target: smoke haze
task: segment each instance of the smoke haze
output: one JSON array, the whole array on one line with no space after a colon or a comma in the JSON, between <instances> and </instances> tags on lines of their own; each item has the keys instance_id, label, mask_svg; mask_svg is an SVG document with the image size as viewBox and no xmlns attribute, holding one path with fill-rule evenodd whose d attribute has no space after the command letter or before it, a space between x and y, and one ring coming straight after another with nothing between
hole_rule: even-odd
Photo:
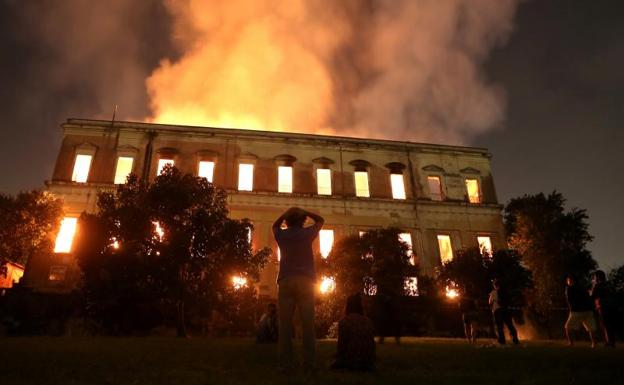
<instances>
[{"instance_id":1,"label":"smoke haze","mask_svg":"<svg viewBox=\"0 0 624 385\"><path fill-rule=\"evenodd\" d=\"M506 39L510 32L517 5L517 0L349 0L337 2L318 0L166 0L165 4L173 19L173 42L181 53L181 58L164 60L146 81L152 115L149 119L156 122L333 134L457 143L465 142L472 136L497 126L504 119L504 92L484 79L480 66L492 48Z\"/></svg>"}]
</instances>

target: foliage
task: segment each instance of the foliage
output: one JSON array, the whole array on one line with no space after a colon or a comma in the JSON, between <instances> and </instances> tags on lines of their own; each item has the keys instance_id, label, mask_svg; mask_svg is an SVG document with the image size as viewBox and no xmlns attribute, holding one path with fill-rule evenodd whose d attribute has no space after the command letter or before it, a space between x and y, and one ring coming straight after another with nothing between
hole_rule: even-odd
<instances>
[{"instance_id":1,"label":"foliage","mask_svg":"<svg viewBox=\"0 0 624 385\"><path fill-rule=\"evenodd\" d=\"M2 226L0 226L0 265L6 260L26 265L29 257L40 253L51 252L53 245L52 235L57 231L62 215L62 203L52 195L44 191L35 190L20 193L15 196L0 194L0 218L2 218Z\"/></svg>"},{"instance_id":2,"label":"foliage","mask_svg":"<svg viewBox=\"0 0 624 385\"><path fill-rule=\"evenodd\" d=\"M234 274L256 281L268 257L269 250L253 253L247 236L253 227L248 220L234 220L229 218L225 192L204 179L181 173L174 167L166 167L151 185L140 181L133 175L114 193L100 193L98 200L99 212L95 215L82 214L76 239L75 252L84 275L83 286L91 314L101 319L105 313L112 317L108 326L112 326L124 314L129 314L140 309L148 314L162 308L167 315L169 309L174 309L178 335L186 335L185 316L189 313L186 304L203 304L206 311L217 304L231 285L231 279Z\"/></svg>"},{"instance_id":3,"label":"foliage","mask_svg":"<svg viewBox=\"0 0 624 385\"><path fill-rule=\"evenodd\" d=\"M534 195L528 195L510 200L505 209L504 216L509 245L522 256L522 261L533 274L534 286L530 299L533 309L539 314L547 314L549 309L566 305L563 293L563 279L566 274L573 274L583 281L597 265L586 246L593 239L588 232L588 217L585 210L575 208L565 211L565 198L556 191L547 196L542 193Z\"/></svg>"},{"instance_id":4,"label":"foliage","mask_svg":"<svg viewBox=\"0 0 624 385\"><path fill-rule=\"evenodd\" d=\"M477 247L465 250L459 251L453 260L447 262L440 268L439 279L444 285L457 286L462 294L482 301L486 299L492 287L491 283L493 279L499 280L507 295L511 306L521 306L525 304L524 291L532 285L531 272L523 266L520 256L512 250L497 250L492 255L482 254Z\"/></svg>"}]
</instances>

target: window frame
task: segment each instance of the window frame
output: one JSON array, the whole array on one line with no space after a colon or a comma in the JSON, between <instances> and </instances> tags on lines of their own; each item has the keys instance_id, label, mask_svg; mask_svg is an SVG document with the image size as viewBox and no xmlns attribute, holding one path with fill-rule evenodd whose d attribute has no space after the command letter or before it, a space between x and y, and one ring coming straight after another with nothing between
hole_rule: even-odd
<instances>
[{"instance_id":1,"label":"window frame","mask_svg":"<svg viewBox=\"0 0 624 385\"><path fill-rule=\"evenodd\" d=\"M445 200L445 194L443 188L442 176L438 174L428 174L426 175L427 183L428 193L430 200L438 202L441 202ZM434 179L434 178L438 180L439 191L439 199L434 199L434 196L437 196L438 194L432 194L430 182L429 183L430 179Z\"/></svg>"}]
</instances>

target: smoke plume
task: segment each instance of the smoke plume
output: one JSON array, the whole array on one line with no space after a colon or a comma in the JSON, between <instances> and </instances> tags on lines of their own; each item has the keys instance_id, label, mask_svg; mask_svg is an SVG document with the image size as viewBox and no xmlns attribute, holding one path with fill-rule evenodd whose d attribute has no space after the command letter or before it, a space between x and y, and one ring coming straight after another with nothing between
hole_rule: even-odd
<instances>
[{"instance_id":1,"label":"smoke plume","mask_svg":"<svg viewBox=\"0 0 624 385\"><path fill-rule=\"evenodd\" d=\"M503 91L485 79L481 67L491 50L509 36L517 4L517 0L293 0L165 0L165 4L173 19L173 42L181 54L179 58L163 60L146 82L152 116L149 120L157 122L345 135L459 143L467 141L473 135L496 127L503 119L505 103Z\"/></svg>"}]
</instances>

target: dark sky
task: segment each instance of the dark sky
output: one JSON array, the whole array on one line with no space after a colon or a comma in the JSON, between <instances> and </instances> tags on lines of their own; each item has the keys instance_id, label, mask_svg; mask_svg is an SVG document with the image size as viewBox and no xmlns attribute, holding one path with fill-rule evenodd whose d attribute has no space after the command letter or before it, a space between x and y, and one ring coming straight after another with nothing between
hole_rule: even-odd
<instances>
[{"instance_id":1,"label":"dark sky","mask_svg":"<svg viewBox=\"0 0 624 385\"><path fill-rule=\"evenodd\" d=\"M624 264L624 253L617 240L624 235L624 136L620 130L624 117L624 27L618 0L534 0L522 2L516 15L515 29L507 44L495 50L486 64L485 76L504 88L507 95L507 115L503 127L475 139L473 144L487 147L492 151L496 185L501 202L528 193L559 191L567 198L569 207L587 208L590 219L590 231L596 238L590 246L602 268ZM140 120L149 113L143 80L157 65L160 59L176 55L169 40L170 26L166 11L158 1L133 2L132 8L123 0L100 2L78 0L48 1L0 0L0 113L3 118L0 135L0 191L10 193L42 186L44 180L50 177L61 137L58 125L69 117L110 118L114 103L122 104L119 119ZM120 41L107 31L124 28L126 37ZM106 97L101 97L102 88L106 90Z\"/></svg>"}]
</instances>

